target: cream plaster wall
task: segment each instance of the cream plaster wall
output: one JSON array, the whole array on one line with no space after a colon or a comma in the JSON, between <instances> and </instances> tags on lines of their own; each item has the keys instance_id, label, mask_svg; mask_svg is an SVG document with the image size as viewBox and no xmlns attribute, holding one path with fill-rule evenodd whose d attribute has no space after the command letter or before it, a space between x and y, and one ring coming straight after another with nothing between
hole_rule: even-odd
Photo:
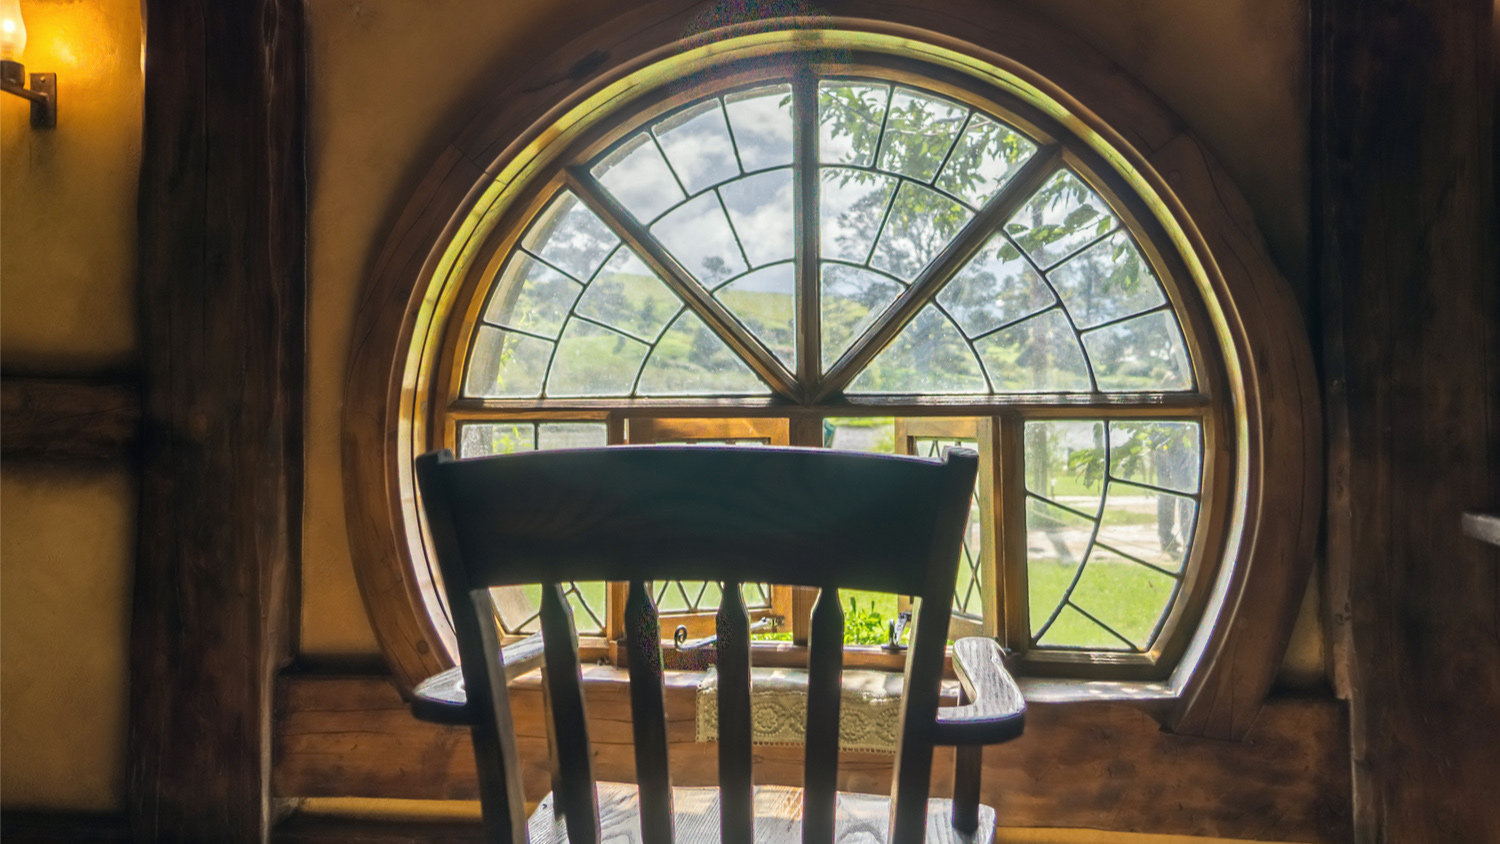
<instances>
[{"instance_id":1,"label":"cream plaster wall","mask_svg":"<svg viewBox=\"0 0 1500 844\"><path fill-rule=\"evenodd\" d=\"M309 658L374 654L378 649L366 618L351 566L341 487L340 424L352 326L359 295L396 213L441 149L467 122L463 103L481 100L486 89L501 87L533 59L556 50L619 5L598 0L580 2L445 0L410 4L404 0L313 0L309 5L310 130L309 345L306 493L301 650Z\"/></svg>"},{"instance_id":2,"label":"cream plaster wall","mask_svg":"<svg viewBox=\"0 0 1500 844\"><path fill-rule=\"evenodd\" d=\"M549 54L618 6L604 2L549 4L532 0L497 3L457 0L412 4L395 0L315 0L310 7L311 129L310 329L306 520L301 650L311 660L377 654L352 570L344 516L340 468L340 415L353 318L370 266L395 216L446 140L452 138L468 119L463 107L526 66L527 57ZM1305 7L1302 0L1106 0L1024 0L1064 28L1075 31L1158 94L1219 155L1247 195L1284 273L1298 283L1302 278L1306 244Z\"/></svg>"},{"instance_id":3,"label":"cream plaster wall","mask_svg":"<svg viewBox=\"0 0 1500 844\"><path fill-rule=\"evenodd\" d=\"M136 297L136 204L142 128L141 11L139 0L28 0L22 7L29 36L24 58L28 72L58 73L59 124L52 130L33 130L29 124L29 104L15 96L0 97L0 310L0 364L6 372L81 373L129 368L135 359L138 313Z\"/></svg>"},{"instance_id":4,"label":"cream plaster wall","mask_svg":"<svg viewBox=\"0 0 1500 844\"><path fill-rule=\"evenodd\" d=\"M56 129L31 129L28 104L16 97L0 97L0 365L6 376L40 374L86 375L130 370L137 350L136 206L141 139L141 8L138 0L26 0L23 7L29 38L23 58L29 71L58 73L59 115ZM0 468L0 803L6 808L113 810L123 808L128 694L128 645L138 480L125 464L73 468L8 464Z\"/></svg>"},{"instance_id":5,"label":"cream plaster wall","mask_svg":"<svg viewBox=\"0 0 1500 844\"><path fill-rule=\"evenodd\" d=\"M122 468L70 470L8 465L0 476L0 672L0 802L7 808L110 810L124 807L131 577L135 543L136 478Z\"/></svg>"}]
</instances>

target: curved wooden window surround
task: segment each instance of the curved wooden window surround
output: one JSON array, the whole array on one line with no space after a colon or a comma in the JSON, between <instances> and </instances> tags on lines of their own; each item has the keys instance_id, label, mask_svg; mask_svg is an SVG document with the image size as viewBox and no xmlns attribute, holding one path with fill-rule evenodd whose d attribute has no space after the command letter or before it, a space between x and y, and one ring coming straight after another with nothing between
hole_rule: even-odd
<instances>
[{"instance_id":1,"label":"curved wooden window surround","mask_svg":"<svg viewBox=\"0 0 1500 844\"><path fill-rule=\"evenodd\" d=\"M578 434L609 441L696 423L728 440L741 425L759 441L822 444L826 419L893 415L908 451L956 439L978 441L990 464L980 501L994 576L959 584L955 605L1009 648L1039 696L1140 698L1176 731L1234 737L1247 730L1278 666L1308 574L1316 526L1317 402L1301 320L1235 190L1205 151L1155 100L1106 68L1085 46L1003 10L975 7L938 28L919 6L880 6L878 22L860 15L735 22L680 4L636 10L571 45L481 113L435 164L393 231L361 311L345 401L345 489L358 577L382 649L403 687L450 665L452 646L413 502L412 457L432 447L489 448L502 439ZM1136 630L1108 618L1108 584L1089 572L1126 571L1160 596L1156 617ZM1136 548L1121 513L1142 503L1175 517L1176 535ZM1050 439L1073 466L1067 500L1035 479ZM1057 546L1079 545L1060 584L1047 582L1043 533ZM1025 370L1041 343L1052 343L1047 371ZM848 210L861 201L873 220L858 232ZM593 606L601 630L609 607Z\"/></svg>"}]
</instances>

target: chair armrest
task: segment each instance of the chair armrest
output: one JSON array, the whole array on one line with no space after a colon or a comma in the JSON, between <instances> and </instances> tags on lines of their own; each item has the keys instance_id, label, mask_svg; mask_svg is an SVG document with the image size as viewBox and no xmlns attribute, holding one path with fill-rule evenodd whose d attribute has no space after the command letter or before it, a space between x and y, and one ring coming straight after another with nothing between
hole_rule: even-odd
<instances>
[{"instance_id":1,"label":"chair armrest","mask_svg":"<svg viewBox=\"0 0 1500 844\"><path fill-rule=\"evenodd\" d=\"M474 718L469 711L461 666L455 667L424 680L415 687L410 705L412 714L420 720L441 724L466 726L474 724ZM525 639L502 648L501 654L506 682L513 681L516 677L542 665L544 661L544 649L542 633L536 633Z\"/></svg>"},{"instance_id":2,"label":"chair armrest","mask_svg":"<svg viewBox=\"0 0 1500 844\"><path fill-rule=\"evenodd\" d=\"M994 640L980 637L959 639L952 645L952 663L965 695L972 703L960 706L939 708L933 735L934 745L983 745L1000 743L1018 737L1023 731L1026 705L1019 688L1003 664L1002 650Z\"/></svg>"}]
</instances>

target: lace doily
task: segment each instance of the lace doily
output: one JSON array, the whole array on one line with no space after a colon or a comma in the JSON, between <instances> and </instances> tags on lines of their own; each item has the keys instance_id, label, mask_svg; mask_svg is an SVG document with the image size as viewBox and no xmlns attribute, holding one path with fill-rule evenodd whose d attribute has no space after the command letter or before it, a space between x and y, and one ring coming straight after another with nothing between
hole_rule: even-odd
<instances>
[{"instance_id":1,"label":"lace doily","mask_svg":"<svg viewBox=\"0 0 1500 844\"><path fill-rule=\"evenodd\" d=\"M846 669L843 673L840 712L840 744L842 749L893 754L897 750L903 676L898 673ZM751 690L752 742L761 745L802 745L805 738L807 675L806 670L782 668L751 668ZM718 736L717 673L711 668L696 690L696 737L699 742L716 741Z\"/></svg>"}]
</instances>

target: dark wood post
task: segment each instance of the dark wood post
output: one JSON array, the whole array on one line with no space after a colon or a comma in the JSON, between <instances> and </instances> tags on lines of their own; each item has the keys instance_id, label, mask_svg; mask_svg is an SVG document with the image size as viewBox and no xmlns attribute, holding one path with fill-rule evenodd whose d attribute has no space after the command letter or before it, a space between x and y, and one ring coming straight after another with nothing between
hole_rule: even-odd
<instances>
[{"instance_id":1,"label":"dark wood post","mask_svg":"<svg viewBox=\"0 0 1500 844\"><path fill-rule=\"evenodd\" d=\"M1492 795L1500 770L1500 556L1461 532L1464 510L1493 510L1500 499L1500 309L1494 186L1492 0L1314 0L1312 34L1314 231L1317 238L1329 444L1328 561L1336 676L1351 705L1355 838L1361 842L1490 841L1500 828L1500 803Z\"/></svg>"},{"instance_id":2,"label":"dark wood post","mask_svg":"<svg viewBox=\"0 0 1500 844\"><path fill-rule=\"evenodd\" d=\"M132 632L129 809L135 841L265 842L273 819L269 787L272 684L290 652L300 536L303 374L305 337L304 10L301 0L149 0L146 4L144 138L140 187L141 342L144 398L140 530Z\"/></svg>"}]
</instances>

